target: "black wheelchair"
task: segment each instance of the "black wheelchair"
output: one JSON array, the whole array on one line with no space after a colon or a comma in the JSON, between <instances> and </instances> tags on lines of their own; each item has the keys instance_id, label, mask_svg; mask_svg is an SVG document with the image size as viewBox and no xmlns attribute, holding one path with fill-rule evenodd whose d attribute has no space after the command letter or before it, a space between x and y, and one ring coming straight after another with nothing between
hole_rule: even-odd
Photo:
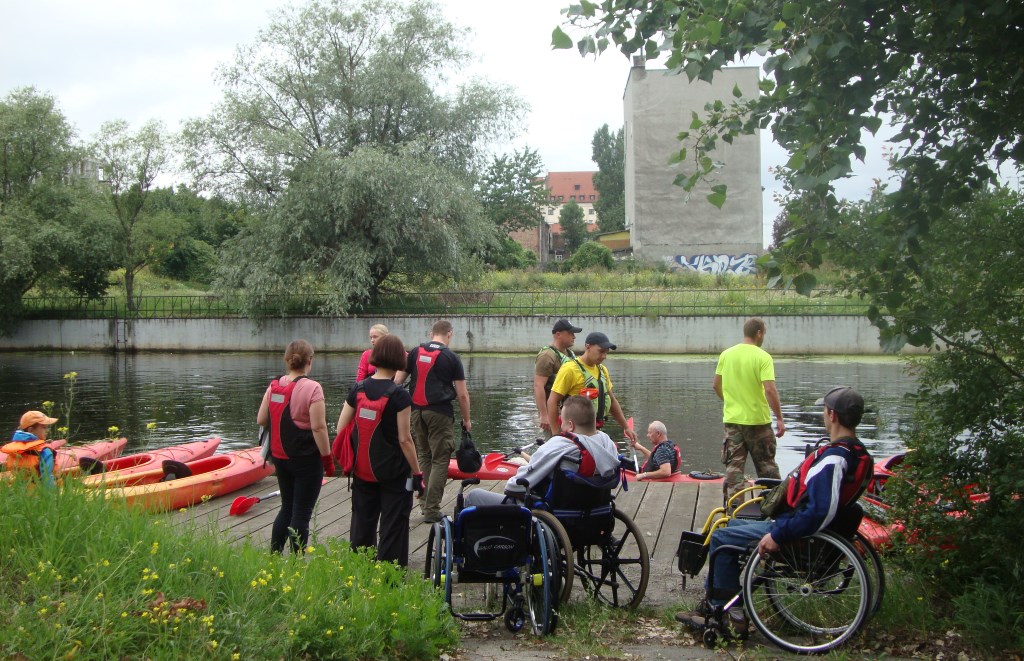
<instances>
[{"instance_id":1,"label":"black wheelchair","mask_svg":"<svg viewBox=\"0 0 1024 661\"><path fill-rule=\"evenodd\" d=\"M504 615L505 626L512 632L521 631L528 620L534 635L547 635L557 626L557 610L560 579L560 565L555 533L543 519L535 517L530 510L516 503L479 507L464 507L464 489L481 481L475 478L462 481L453 517L444 516L430 528L424 576L442 591L453 616L468 621L492 620ZM485 601L478 612L459 612L452 605L452 588L455 583L498 584L501 588L500 608L492 610Z\"/></svg>"},{"instance_id":2,"label":"black wheelchair","mask_svg":"<svg viewBox=\"0 0 1024 661\"><path fill-rule=\"evenodd\" d=\"M822 653L840 646L856 634L880 605L884 589L884 573L878 552L855 530L861 514L852 508L841 531L822 531L782 547L778 552L762 557L755 547L721 546L715 552L730 551L741 555L740 593L732 596L723 606L712 606L707 596L697 609L705 618L699 632L705 645L713 646L719 635L729 631L727 612L739 603L759 632L779 647L798 654ZM754 485L733 495L725 505L712 511L700 532L683 531L678 551L680 572L695 577L710 558L708 585L713 585L714 557L708 558L712 533L734 518L763 519L760 507L764 490L777 484L779 480L758 480ZM756 496L744 501L748 495Z\"/></svg>"},{"instance_id":3,"label":"black wheelchair","mask_svg":"<svg viewBox=\"0 0 1024 661\"><path fill-rule=\"evenodd\" d=\"M608 479L583 477L574 471L559 468L546 484L536 485L536 491L524 480L519 481L527 490L526 505L532 509L535 517L544 522L554 531L558 549L560 602L566 602L571 594L574 578L578 576L586 592L601 602L614 607L636 608L643 599L650 576L650 555L642 533L628 514L616 508L613 492L621 482L621 471Z\"/></svg>"}]
</instances>

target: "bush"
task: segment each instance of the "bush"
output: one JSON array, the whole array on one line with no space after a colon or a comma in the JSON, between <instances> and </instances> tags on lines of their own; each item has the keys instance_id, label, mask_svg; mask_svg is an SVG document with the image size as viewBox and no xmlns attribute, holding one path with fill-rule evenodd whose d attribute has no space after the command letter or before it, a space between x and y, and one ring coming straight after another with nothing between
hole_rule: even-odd
<instances>
[{"instance_id":1,"label":"bush","mask_svg":"<svg viewBox=\"0 0 1024 661\"><path fill-rule=\"evenodd\" d=\"M589 241L585 243L574 253L569 261L569 268L575 271L579 271L597 267L603 267L609 269L613 269L615 265L611 250L605 246L594 241Z\"/></svg>"},{"instance_id":2,"label":"bush","mask_svg":"<svg viewBox=\"0 0 1024 661\"><path fill-rule=\"evenodd\" d=\"M457 643L458 630L437 593L413 573L350 550L346 544L332 540L323 545L315 541L306 556L281 558L249 544L231 545L193 524L171 528L165 518L153 517L112 500L90 497L79 483L66 481L62 492L45 491L20 481L0 481L0 497L8 511L0 520L5 550L0 556L0 656L7 658L144 659L232 659L279 658L357 659L380 658L409 659L434 658Z\"/></svg>"},{"instance_id":3,"label":"bush","mask_svg":"<svg viewBox=\"0 0 1024 661\"><path fill-rule=\"evenodd\" d=\"M204 241L190 238L185 238L180 242L162 259L154 264L151 269L154 274L182 281L188 281L208 284L212 282L214 271L217 261L216 251Z\"/></svg>"}]
</instances>

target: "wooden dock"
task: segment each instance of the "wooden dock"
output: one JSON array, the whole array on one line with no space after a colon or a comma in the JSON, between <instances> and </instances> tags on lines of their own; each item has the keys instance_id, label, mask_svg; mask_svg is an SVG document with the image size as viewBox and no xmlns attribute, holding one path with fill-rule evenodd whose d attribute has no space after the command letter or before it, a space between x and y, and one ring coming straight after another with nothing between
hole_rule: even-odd
<instances>
[{"instance_id":1,"label":"wooden dock","mask_svg":"<svg viewBox=\"0 0 1024 661\"><path fill-rule=\"evenodd\" d=\"M721 482L704 483L630 483L628 491L619 489L616 499L617 506L632 517L643 534L651 555L651 575L644 605L659 606L675 604L684 598L675 556L681 531L700 527L711 510L721 504ZM237 496L266 495L277 490L276 478L269 477L247 489L171 514L172 520L177 523L195 522L202 528L218 529L232 544L248 539L255 545L269 547L271 527L281 502L276 498L257 504L243 516L230 516L228 512L231 503ZM348 538L351 515L351 496L346 478L328 478L324 484L311 526L313 538ZM410 546L410 568L420 571L424 564L429 524L422 523L418 507L414 507L411 519ZM451 514L460 482L450 481L445 490L442 511ZM702 581L689 580L686 597L691 598L702 593ZM504 481L486 481L475 487L499 491L504 487Z\"/></svg>"}]
</instances>

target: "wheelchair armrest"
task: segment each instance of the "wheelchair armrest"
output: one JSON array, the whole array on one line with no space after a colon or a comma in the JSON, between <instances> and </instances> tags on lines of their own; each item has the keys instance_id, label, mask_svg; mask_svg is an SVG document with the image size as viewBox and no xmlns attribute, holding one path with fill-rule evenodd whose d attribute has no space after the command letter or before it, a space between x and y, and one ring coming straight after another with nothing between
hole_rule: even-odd
<instances>
[{"instance_id":1,"label":"wheelchair armrest","mask_svg":"<svg viewBox=\"0 0 1024 661\"><path fill-rule=\"evenodd\" d=\"M774 487L782 483L783 479L769 478L758 478L752 483L756 486L768 487L769 488Z\"/></svg>"},{"instance_id":2,"label":"wheelchair armrest","mask_svg":"<svg viewBox=\"0 0 1024 661\"><path fill-rule=\"evenodd\" d=\"M528 491L530 486L528 478L519 478L516 480L516 484L523 487Z\"/></svg>"}]
</instances>

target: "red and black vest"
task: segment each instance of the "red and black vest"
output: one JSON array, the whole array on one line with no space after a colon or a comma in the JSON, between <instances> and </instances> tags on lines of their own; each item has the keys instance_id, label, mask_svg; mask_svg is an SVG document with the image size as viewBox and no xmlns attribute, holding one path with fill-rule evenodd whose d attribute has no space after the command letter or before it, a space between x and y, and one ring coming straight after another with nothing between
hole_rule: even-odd
<instances>
[{"instance_id":1,"label":"red and black vest","mask_svg":"<svg viewBox=\"0 0 1024 661\"><path fill-rule=\"evenodd\" d=\"M446 353L451 353L447 346L433 342L420 345L416 351L416 355L414 363L414 376L411 390L412 400L414 405L421 408L432 405L450 402L456 398L456 393L452 381L444 381L435 370L439 357Z\"/></svg>"},{"instance_id":2,"label":"red and black vest","mask_svg":"<svg viewBox=\"0 0 1024 661\"><path fill-rule=\"evenodd\" d=\"M303 457L319 453L311 429L300 429L294 422L290 407L292 394L297 383L308 377L300 376L283 386L278 378L271 381L269 404L271 439L271 453L275 458L284 459Z\"/></svg>"},{"instance_id":3,"label":"red and black vest","mask_svg":"<svg viewBox=\"0 0 1024 661\"><path fill-rule=\"evenodd\" d=\"M558 433L575 444L579 450L580 454L580 464L577 473L583 477L593 477L596 472L596 463L592 455L574 433L562 431Z\"/></svg>"},{"instance_id":4,"label":"red and black vest","mask_svg":"<svg viewBox=\"0 0 1024 661\"><path fill-rule=\"evenodd\" d=\"M378 482L404 478L410 476L410 468L402 452L397 438L389 438L385 435L381 425L387 403L400 386L390 383L386 391L377 399L370 399L367 395L362 382L356 386L355 426L351 439L355 454L354 475L361 480L369 482Z\"/></svg>"},{"instance_id":5,"label":"red and black vest","mask_svg":"<svg viewBox=\"0 0 1024 661\"><path fill-rule=\"evenodd\" d=\"M859 439L851 437L844 437L818 447L809 454L800 465L790 473L786 490L786 503L794 510L805 497L807 474L820 457L829 449L838 446L846 448L851 453L850 464L841 483L839 498L839 507L845 507L855 502L862 495L873 475L874 464L873 459Z\"/></svg>"}]
</instances>

